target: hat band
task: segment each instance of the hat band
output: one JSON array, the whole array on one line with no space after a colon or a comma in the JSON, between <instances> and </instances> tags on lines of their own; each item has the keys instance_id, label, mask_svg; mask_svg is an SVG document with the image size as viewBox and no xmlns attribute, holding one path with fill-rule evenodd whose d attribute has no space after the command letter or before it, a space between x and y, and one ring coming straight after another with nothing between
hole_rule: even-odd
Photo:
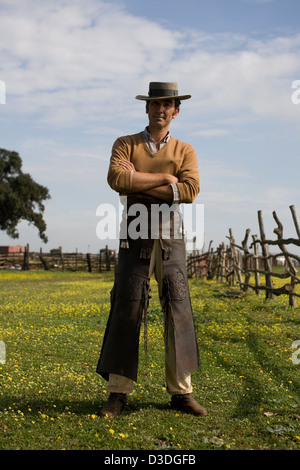
<instances>
[{"instance_id":1,"label":"hat band","mask_svg":"<svg viewBox=\"0 0 300 470\"><path fill-rule=\"evenodd\" d=\"M165 89L151 89L149 92L149 97L155 97L172 96L178 96L178 92L177 90Z\"/></svg>"}]
</instances>

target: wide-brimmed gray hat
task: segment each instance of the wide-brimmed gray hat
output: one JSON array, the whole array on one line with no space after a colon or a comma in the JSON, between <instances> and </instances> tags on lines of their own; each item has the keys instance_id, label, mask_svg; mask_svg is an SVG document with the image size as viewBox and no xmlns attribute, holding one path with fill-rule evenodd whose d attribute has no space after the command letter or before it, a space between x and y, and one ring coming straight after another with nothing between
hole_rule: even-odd
<instances>
[{"instance_id":1,"label":"wide-brimmed gray hat","mask_svg":"<svg viewBox=\"0 0 300 470\"><path fill-rule=\"evenodd\" d=\"M191 98L191 95L178 95L178 86L176 82L150 82L148 95L137 95L135 99L147 101L162 99L166 99L175 98L181 100L185 100Z\"/></svg>"}]
</instances>

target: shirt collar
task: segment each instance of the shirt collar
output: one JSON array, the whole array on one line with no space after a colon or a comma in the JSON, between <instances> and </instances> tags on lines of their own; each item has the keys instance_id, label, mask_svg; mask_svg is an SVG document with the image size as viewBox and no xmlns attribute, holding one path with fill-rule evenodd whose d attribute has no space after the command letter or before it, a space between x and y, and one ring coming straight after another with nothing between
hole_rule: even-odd
<instances>
[{"instance_id":1,"label":"shirt collar","mask_svg":"<svg viewBox=\"0 0 300 470\"><path fill-rule=\"evenodd\" d=\"M169 130L168 132L164 138L160 143L160 144L164 144L168 142L171 136ZM151 135L148 130L148 126L147 126L144 131L148 140L154 142L154 141Z\"/></svg>"}]
</instances>

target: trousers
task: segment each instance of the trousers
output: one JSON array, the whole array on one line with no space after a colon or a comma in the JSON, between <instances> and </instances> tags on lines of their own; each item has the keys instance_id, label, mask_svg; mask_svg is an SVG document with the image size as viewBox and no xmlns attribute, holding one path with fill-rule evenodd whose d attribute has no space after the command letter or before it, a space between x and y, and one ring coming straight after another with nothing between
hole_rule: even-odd
<instances>
[{"instance_id":1,"label":"trousers","mask_svg":"<svg viewBox=\"0 0 300 470\"><path fill-rule=\"evenodd\" d=\"M167 391L170 395L174 395L192 393L193 389L191 382L191 374L188 372L177 378L176 369L176 359L175 350L174 331L171 326L166 328L168 339L167 337L168 347L165 351L165 374ZM151 255L149 269L149 279L154 273L158 288L160 299L162 299L163 277L164 274L163 269L161 245L158 239L154 241ZM132 379L116 374L110 373L107 387L107 391L114 393L132 393L134 381ZM168 321L171 322L171 318L169 317Z\"/></svg>"}]
</instances>

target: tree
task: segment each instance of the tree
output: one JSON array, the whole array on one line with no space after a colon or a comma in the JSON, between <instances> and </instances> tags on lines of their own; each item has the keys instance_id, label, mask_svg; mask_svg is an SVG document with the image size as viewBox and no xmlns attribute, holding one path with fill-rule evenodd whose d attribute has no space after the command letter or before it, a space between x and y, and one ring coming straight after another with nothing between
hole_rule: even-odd
<instances>
[{"instance_id":1,"label":"tree","mask_svg":"<svg viewBox=\"0 0 300 470\"><path fill-rule=\"evenodd\" d=\"M16 228L18 224L21 220L26 220L38 229L40 238L46 243L48 240L45 234L46 228L46 224L43 218L44 206L43 201L51 198L47 188L35 182L29 174L23 173L22 168L22 160L17 152L0 149L0 230L5 230L10 237L14 238L18 238L19 234Z\"/></svg>"}]
</instances>

